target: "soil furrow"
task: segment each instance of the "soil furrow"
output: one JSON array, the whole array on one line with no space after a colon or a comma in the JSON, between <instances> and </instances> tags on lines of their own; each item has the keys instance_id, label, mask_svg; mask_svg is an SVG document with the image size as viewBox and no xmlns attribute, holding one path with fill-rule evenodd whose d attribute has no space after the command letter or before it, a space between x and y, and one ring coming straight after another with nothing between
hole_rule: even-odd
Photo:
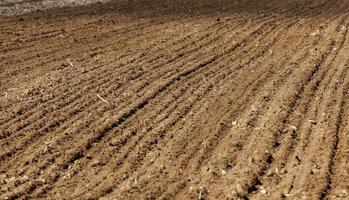
<instances>
[{"instance_id":1,"label":"soil furrow","mask_svg":"<svg viewBox=\"0 0 349 200\"><path fill-rule=\"evenodd\" d=\"M5 0L0 6L0 24L0 199L303 199L349 199L348 136L348 36L348 0L265 0L173 0L111 0L107 3L86 4L95 0L76 0L76 7L59 7L67 1L55 2L48 0Z\"/></svg>"}]
</instances>

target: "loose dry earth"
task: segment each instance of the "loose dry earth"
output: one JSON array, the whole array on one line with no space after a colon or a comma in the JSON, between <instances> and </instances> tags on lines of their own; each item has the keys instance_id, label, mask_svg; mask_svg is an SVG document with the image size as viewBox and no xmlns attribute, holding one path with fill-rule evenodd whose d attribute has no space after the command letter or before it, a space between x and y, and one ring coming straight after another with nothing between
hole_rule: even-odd
<instances>
[{"instance_id":1,"label":"loose dry earth","mask_svg":"<svg viewBox=\"0 0 349 200\"><path fill-rule=\"evenodd\" d=\"M33 198L64 199L248 199L349 199L349 0L343 0L164 0L115 0L107 4L99 4L75 8L60 8L18 16L0 17L0 199Z\"/></svg>"}]
</instances>

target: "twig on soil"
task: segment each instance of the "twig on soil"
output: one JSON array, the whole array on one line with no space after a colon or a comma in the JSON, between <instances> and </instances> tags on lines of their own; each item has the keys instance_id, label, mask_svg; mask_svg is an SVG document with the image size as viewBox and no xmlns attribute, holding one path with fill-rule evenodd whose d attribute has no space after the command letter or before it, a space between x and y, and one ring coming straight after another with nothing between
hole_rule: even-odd
<instances>
[{"instance_id":1,"label":"twig on soil","mask_svg":"<svg viewBox=\"0 0 349 200\"><path fill-rule=\"evenodd\" d=\"M7 92L3 92L5 93L5 99L7 99L8 93Z\"/></svg>"},{"instance_id":2,"label":"twig on soil","mask_svg":"<svg viewBox=\"0 0 349 200\"><path fill-rule=\"evenodd\" d=\"M200 191L199 196L200 197L197 199L202 200L204 199L203 195L203 191Z\"/></svg>"},{"instance_id":3,"label":"twig on soil","mask_svg":"<svg viewBox=\"0 0 349 200\"><path fill-rule=\"evenodd\" d=\"M200 190L198 199L200 200L204 200L205 199L205 195L206 189L203 185L201 188L200 186Z\"/></svg>"},{"instance_id":4,"label":"twig on soil","mask_svg":"<svg viewBox=\"0 0 349 200\"><path fill-rule=\"evenodd\" d=\"M206 84L207 83L208 83L206 79L202 73L202 77Z\"/></svg>"},{"instance_id":5,"label":"twig on soil","mask_svg":"<svg viewBox=\"0 0 349 200\"><path fill-rule=\"evenodd\" d=\"M315 125L317 124L315 120L308 120L310 124Z\"/></svg>"},{"instance_id":6,"label":"twig on soil","mask_svg":"<svg viewBox=\"0 0 349 200\"><path fill-rule=\"evenodd\" d=\"M104 101L104 102L109 104L109 102L100 96L101 95L95 94L100 100Z\"/></svg>"},{"instance_id":7,"label":"twig on soil","mask_svg":"<svg viewBox=\"0 0 349 200\"><path fill-rule=\"evenodd\" d=\"M66 60L71 67L74 67L73 63L69 60L71 59L66 59Z\"/></svg>"}]
</instances>

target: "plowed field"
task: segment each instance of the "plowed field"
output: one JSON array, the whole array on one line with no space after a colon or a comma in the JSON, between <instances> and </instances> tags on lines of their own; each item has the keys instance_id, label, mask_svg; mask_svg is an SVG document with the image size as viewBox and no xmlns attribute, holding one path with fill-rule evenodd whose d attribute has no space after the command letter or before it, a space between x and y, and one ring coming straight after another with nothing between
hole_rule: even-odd
<instances>
[{"instance_id":1,"label":"plowed field","mask_svg":"<svg viewBox=\"0 0 349 200\"><path fill-rule=\"evenodd\" d=\"M108 3L69 8L57 8L20 15L0 17L0 199L247 199L349 199L349 0L115 0Z\"/></svg>"}]
</instances>

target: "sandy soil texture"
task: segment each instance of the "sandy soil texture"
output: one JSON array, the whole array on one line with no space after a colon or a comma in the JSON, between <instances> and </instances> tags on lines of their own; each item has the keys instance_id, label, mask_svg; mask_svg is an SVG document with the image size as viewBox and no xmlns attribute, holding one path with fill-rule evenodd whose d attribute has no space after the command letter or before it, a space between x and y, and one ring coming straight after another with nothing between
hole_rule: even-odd
<instances>
[{"instance_id":1,"label":"sandy soil texture","mask_svg":"<svg viewBox=\"0 0 349 200\"><path fill-rule=\"evenodd\" d=\"M147 0L115 0L106 4L97 4L76 8L58 8L17 16L0 17L0 199L237 199L349 199L349 0ZM32 4L38 1L21 1Z\"/></svg>"}]
</instances>

